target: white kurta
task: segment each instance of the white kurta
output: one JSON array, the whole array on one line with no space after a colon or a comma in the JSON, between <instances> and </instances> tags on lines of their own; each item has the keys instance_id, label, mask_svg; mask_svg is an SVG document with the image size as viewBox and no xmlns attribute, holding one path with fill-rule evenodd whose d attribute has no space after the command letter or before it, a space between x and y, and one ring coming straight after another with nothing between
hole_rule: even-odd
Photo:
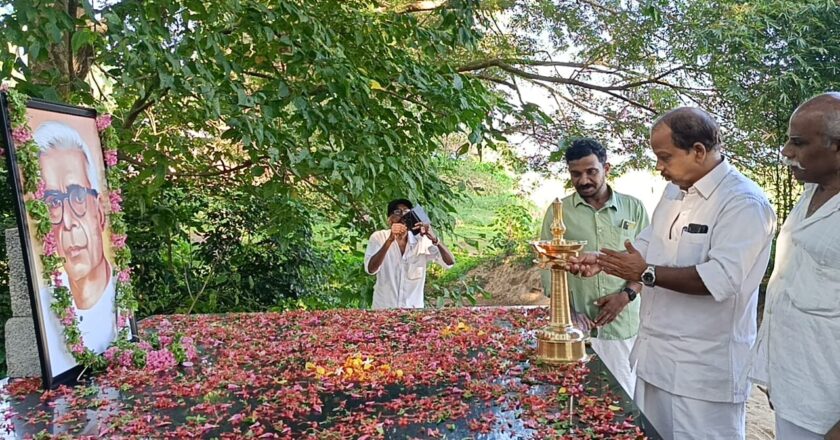
<instances>
[{"instance_id":1,"label":"white kurta","mask_svg":"<svg viewBox=\"0 0 840 440\"><path fill-rule=\"evenodd\" d=\"M112 274L104 292L97 303L91 309L83 310L75 309L75 313L78 317L78 324L85 346L96 353L103 353L117 337L116 290L116 274ZM50 307L54 300L51 290L44 288L40 290L40 303L44 309L44 326L46 333L46 340L49 352L50 367L53 375L58 375L78 365L66 345L63 333L64 327ZM66 273L62 273L61 277L63 286L69 285Z\"/></svg>"},{"instance_id":2,"label":"white kurta","mask_svg":"<svg viewBox=\"0 0 840 440\"><path fill-rule=\"evenodd\" d=\"M452 266L443 262L439 248L433 244L428 237L408 233L409 239L404 253L400 254L400 248L396 241L391 244L381 265L376 272L368 272L368 265L370 260L382 247L390 234L390 230L381 230L371 234L365 255L364 262L365 271L376 276L372 308L377 309L400 308L424 308L424 289L427 265L433 261L447 269Z\"/></svg>"},{"instance_id":3,"label":"white kurta","mask_svg":"<svg viewBox=\"0 0 840 440\"><path fill-rule=\"evenodd\" d=\"M639 378L669 393L711 402L734 403L745 402L749 392L748 384L736 385L737 378L744 371L755 336L758 288L768 263L776 219L769 202L759 187L724 161L685 192L672 183L668 185L653 215L652 224L636 239L636 246L649 264L670 267L695 267L712 296L688 295L660 287L644 288L640 312L640 329L631 358ZM689 224L707 227L707 232L689 232Z\"/></svg>"},{"instance_id":4,"label":"white kurta","mask_svg":"<svg viewBox=\"0 0 840 440\"><path fill-rule=\"evenodd\" d=\"M768 386L777 417L816 433L826 433L840 418L840 195L836 195L809 217L804 217L816 188L815 184L806 184L805 191L782 227L776 245L775 267L768 287L764 317L756 348L751 378Z\"/></svg>"}]
</instances>

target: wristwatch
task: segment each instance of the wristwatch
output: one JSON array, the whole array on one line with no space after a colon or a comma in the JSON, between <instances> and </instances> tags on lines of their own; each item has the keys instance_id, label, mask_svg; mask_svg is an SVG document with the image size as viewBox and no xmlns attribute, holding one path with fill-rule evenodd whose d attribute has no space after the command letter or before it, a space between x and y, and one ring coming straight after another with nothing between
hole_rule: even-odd
<instances>
[{"instance_id":1,"label":"wristwatch","mask_svg":"<svg viewBox=\"0 0 840 440\"><path fill-rule=\"evenodd\" d=\"M623 292L626 292L629 299L629 303L635 300L638 294L635 290L628 286L623 289Z\"/></svg>"},{"instance_id":2,"label":"wristwatch","mask_svg":"<svg viewBox=\"0 0 840 440\"><path fill-rule=\"evenodd\" d=\"M641 280L644 285L649 287L653 287L656 281L655 266L649 264L641 276Z\"/></svg>"}]
</instances>

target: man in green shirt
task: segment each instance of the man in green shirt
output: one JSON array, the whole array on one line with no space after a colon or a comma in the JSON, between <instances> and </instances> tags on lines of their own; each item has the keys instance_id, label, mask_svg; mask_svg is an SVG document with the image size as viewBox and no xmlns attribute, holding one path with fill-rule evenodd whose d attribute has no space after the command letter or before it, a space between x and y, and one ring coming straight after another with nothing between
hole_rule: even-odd
<instances>
[{"instance_id":1,"label":"man in green shirt","mask_svg":"<svg viewBox=\"0 0 840 440\"><path fill-rule=\"evenodd\" d=\"M625 240L633 240L650 222L642 202L633 197L613 191L605 181L611 165L606 161L606 150L600 143L592 139L579 139L574 141L564 154L575 192L563 199L563 218L566 228L565 239L587 241L584 252L592 252L604 248L623 250ZM629 360L639 327L639 301L636 297L641 288L641 283L627 281L602 273L589 279L570 275L568 281L575 323L585 331L595 330L598 336L591 338L592 347L632 398L636 379ZM549 208L545 214L540 239L551 240L550 226L553 220L553 211ZM550 295L550 271L544 270L541 275L545 294Z\"/></svg>"}]
</instances>

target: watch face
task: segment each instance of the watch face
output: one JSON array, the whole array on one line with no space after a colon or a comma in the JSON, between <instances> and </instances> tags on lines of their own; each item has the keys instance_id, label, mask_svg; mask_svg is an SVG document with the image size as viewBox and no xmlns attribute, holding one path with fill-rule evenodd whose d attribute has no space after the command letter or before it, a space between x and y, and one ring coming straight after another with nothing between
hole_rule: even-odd
<instances>
[{"instance_id":1,"label":"watch face","mask_svg":"<svg viewBox=\"0 0 840 440\"><path fill-rule=\"evenodd\" d=\"M643 283L647 285L651 285L654 281L655 280L655 276L653 272L648 270L646 270L642 275L641 279Z\"/></svg>"}]
</instances>

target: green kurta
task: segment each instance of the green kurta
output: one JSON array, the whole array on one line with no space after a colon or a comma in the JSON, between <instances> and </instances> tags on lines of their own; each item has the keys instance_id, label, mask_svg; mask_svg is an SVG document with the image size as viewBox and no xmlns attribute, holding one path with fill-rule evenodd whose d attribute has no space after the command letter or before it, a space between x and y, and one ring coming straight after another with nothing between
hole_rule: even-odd
<instances>
[{"instance_id":1,"label":"green kurta","mask_svg":"<svg viewBox=\"0 0 840 440\"><path fill-rule=\"evenodd\" d=\"M583 200L577 192L563 199L563 220L567 230L565 235L566 239L587 241L584 252L595 252L602 248L625 251L624 240L632 241L649 223L648 215L641 201L633 197L616 192L610 188L611 196L605 205L597 211ZM594 321L600 312L600 308L593 303L600 297L623 290L626 285L625 280L601 273L594 277L586 278L568 275L568 282L573 310L584 314ZM635 301L629 303L613 322L597 330L598 337L604 339L627 339L637 334L639 323L639 307L642 295L639 295ZM544 218L540 239L549 241L552 237L550 227L554 217L550 206ZM542 274L542 281L545 293L549 295L550 271L544 270Z\"/></svg>"}]
</instances>

